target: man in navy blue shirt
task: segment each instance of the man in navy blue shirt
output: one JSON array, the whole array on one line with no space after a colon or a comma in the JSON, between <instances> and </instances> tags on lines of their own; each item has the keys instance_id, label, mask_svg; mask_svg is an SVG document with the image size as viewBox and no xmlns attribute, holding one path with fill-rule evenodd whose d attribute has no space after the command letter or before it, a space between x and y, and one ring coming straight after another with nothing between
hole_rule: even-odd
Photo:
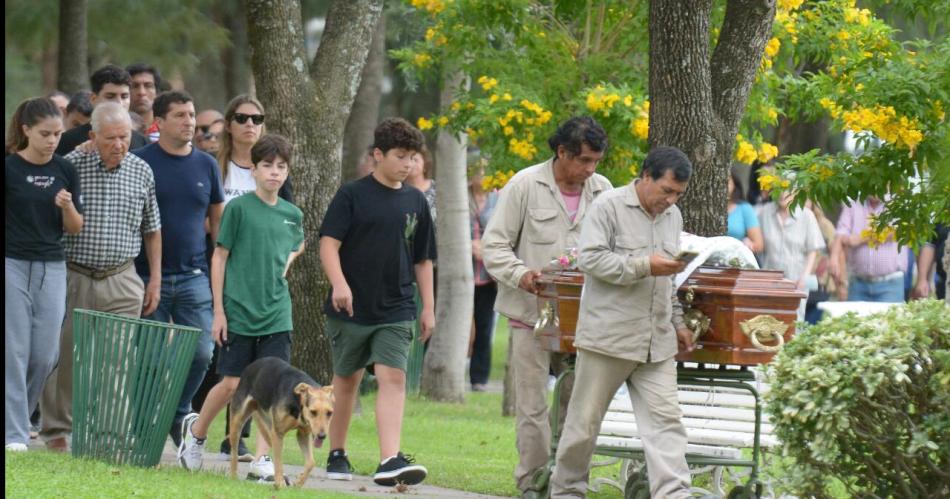
<instances>
[{"instance_id":1,"label":"man in navy blue shirt","mask_svg":"<svg viewBox=\"0 0 950 499\"><path fill-rule=\"evenodd\" d=\"M224 206L224 198L217 164L213 157L191 145L196 125L194 102L186 92L170 91L159 95L152 106L160 134L158 141L132 152L150 164L154 174L156 194L162 219L162 273L161 296L158 308L148 319L200 328L202 332L170 432L176 446L180 443L181 420L192 411L191 402L204 377L212 356L213 344L210 334L213 316L212 299L208 276L205 235L205 219L209 221L212 241L216 240L217 233ZM139 255L135 263L139 274L148 284L148 270L144 255Z\"/></svg>"}]
</instances>

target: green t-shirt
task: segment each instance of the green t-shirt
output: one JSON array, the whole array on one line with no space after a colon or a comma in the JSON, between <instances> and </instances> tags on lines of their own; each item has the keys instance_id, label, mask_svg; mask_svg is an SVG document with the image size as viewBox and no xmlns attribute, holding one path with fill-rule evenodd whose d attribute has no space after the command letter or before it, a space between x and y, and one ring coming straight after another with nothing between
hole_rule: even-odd
<instances>
[{"instance_id":1,"label":"green t-shirt","mask_svg":"<svg viewBox=\"0 0 950 499\"><path fill-rule=\"evenodd\" d=\"M226 205L220 227L217 244L230 251L226 266L224 288L224 305L228 326L228 332L251 336L257 336L292 330L292 307L287 280L282 275L287 263L290 253L299 249L304 239L302 211L294 205L280 198L275 206L268 205L252 192L233 199Z\"/></svg>"}]
</instances>

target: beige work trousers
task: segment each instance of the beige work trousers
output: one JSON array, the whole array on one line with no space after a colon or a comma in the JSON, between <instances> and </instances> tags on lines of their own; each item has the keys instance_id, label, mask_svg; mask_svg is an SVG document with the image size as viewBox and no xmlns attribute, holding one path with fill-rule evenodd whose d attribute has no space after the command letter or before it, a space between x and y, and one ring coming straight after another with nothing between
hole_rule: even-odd
<instances>
[{"instance_id":1,"label":"beige work trousers","mask_svg":"<svg viewBox=\"0 0 950 499\"><path fill-rule=\"evenodd\" d=\"M689 497L690 476L685 457L687 440L677 396L677 383L675 361L671 359L653 363L641 363L608 356L580 349L577 355L575 386L565 425L557 450L556 463L551 482L551 498L586 497L591 461L603 418L615 393L623 382L627 385L645 455L652 498L674 499Z\"/></svg>"},{"instance_id":2,"label":"beige work trousers","mask_svg":"<svg viewBox=\"0 0 950 499\"><path fill-rule=\"evenodd\" d=\"M551 428L549 416L547 385L551 368L558 375L566 368L565 360L567 355L545 351L531 329L511 327L512 343L511 358L515 390L516 444L519 455L519 461L513 473L518 489L523 492L530 489L535 472L547 465L551 457ZM570 397L574 377L570 375L562 381L559 409L559 421L562 428Z\"/></svg>"},{"instance_id":3,"label":"beige work trousers","mask_svg":"<svg viewBox=\"0 0 950 499\"><path fill-rule=\"evenodd\" d=\"M73 345L73 324L72 311L77 308L111 313L133 317L140 317L145 294L143 282L132 265L122 272L101 280L95 280L71 269L67 269L67 291L66 316L62 328L59 363L47 380L40 400L41 426L40 436L46 441L69 435L72 431Z\"/></svg>"}]
</instances>

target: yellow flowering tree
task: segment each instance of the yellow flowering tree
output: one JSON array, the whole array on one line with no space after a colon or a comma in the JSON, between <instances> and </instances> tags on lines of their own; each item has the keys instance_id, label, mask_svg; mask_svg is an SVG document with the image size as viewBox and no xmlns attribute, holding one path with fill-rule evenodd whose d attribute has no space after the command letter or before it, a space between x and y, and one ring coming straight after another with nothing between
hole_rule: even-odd
<instances>
[{"instance_id":1,"label":"yellow flowering tree","mask_svg":"<svg viewBox=\"0 0 950 499\"><path fill-rule=\"evenodd\" d=\"M459 70L470 76L467 84L456 89L457 101L438 115L421 118L418 126L465 132L491 159L485 184L499 188L513 172L549 157L546 140L558 123L575 114L590 114L607 129L611 148L598 170L617 185L630 181L652 143L679 145L697 165L697 175L683 204L688 228L700 233L721 233L725 227L725 183L729 162L776 164L760 182L775 191L794 188L803 193L797 200L813 199L830 208L847 199L890 191L894 199L878 221L878 229L895 226L897 239L906 242L926 239L935 220L947 221L950 144L944 112L948 98L950 54L945 35L932 41L898 41L898 31L852 0L778 0L773 11L756 11L754 3L701 1L683 8L706 16L705 35L680 31L667 42L674 48L687 37L697 50L687 66L668 50L650 54L650 11L677 7L666 2L498 0L407 0L407 7L421 23L418 42L393 52L408 79L434 78L448 70ZM856 137L861 153L828 155L825 151L783 156L772 135L782 116L796 122L831 117L835 132L851 131ZM685 73L714 73L695 88L686 106L669 102L669 82L649 80L652 56L670 67L686 67ZM903 12L950 13L947 1L890 0L890 8ZM744 47L737 40L763 19L771 24L770 32ZM681 27L654 27L657 44ZM753 74L727 70L752 63ZM817 63L820 71L802 71L806 61ZM742 56L741 61L728 60L737 49ZM755 24L741 24L755 12ZM934 33L947 32L938 24Z\"/></svg>"},{"instance_id":2,"label":"yellow flowering tree","mask_svg":"<svg viewBox=\"0 0 950 499\"><path fill-rule=\"evenodd\" d=\"M874 228L865 238L874 243L891 237L914 246L929 239L935 222L950 223L950 134L944 109L950 95L950 43L945 35L931 41L920 40L898 41L899 33L867 9L847 0L802 3L788 0L775 21L774 33L781 46L775 60L795 61L807 58L822 65L821 71L797 75L792 64L775 65L778 70L761 74L761 87L776 89L781 97L781 113L808 118L828 117L835 132L849 132L855 139L857 153L826 154L819 150L783 157L775 170L758 178L762 188L794 189L801 193L796 202L812 199L829 208L847 199L861 199L867 196L892 197L885 212L876 218ZM912 16L924 9L935 19L948 19L950 2L924 2L901 0L893 5Z\"/></svg>"}]
</instances>

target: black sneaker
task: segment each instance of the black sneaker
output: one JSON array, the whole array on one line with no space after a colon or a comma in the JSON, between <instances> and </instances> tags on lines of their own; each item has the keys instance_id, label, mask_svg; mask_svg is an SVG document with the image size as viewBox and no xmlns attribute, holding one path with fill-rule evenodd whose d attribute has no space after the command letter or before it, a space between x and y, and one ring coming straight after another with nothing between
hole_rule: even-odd
<instances>
[{"instance_id":1,"label":"black sneaker","mask_svg":"<svg viewBox=\"0 0 950 499\"><path fill-rule=\"evenodd\" d=\"M182 422L184 418L175 418L169 431L169 435L173 441L173 442L177 450L181 445L181 440Z\"/></svg>"},{"instance_id":2,"label":"black sneaker","mask_svg":"<svg viewBox=\"0 0 950 499\"><path fill-rule=\"evenodd\" d=\"M384 486L394 486L398 483L406 485L414 485L423 481L427 475L427 471L425 467L414 463L414 459L410 456L405 455L400 451L396 456L389 459L378 466L373 478L375 483Z\"/></svg>"},{"instance_id":3,"label":"black sneaker","mask_svg":"<svg viewBox=\"0 0 950 499\"><path fill-rule=\"evenodd\" d=\"M342 449L336 449L331 451L328 457L326 470L328 479L335 480L352 480L352 475L353 469L347 457L346 452Z\"/></svg>"},{"instance_id":4,"label":"black sneaker","mask_svg":"<svg viewBox=\"0 0 950 499\"><path fill-rule=\"evenodd\" d=\"M249 451L243 438L240 438L238 444L238 462L245 462L249 463L254 461L254 454ZM230 460L230 455L231 451L229 439L225 438L220 445L220 451L222 459L226 460Z\"/></svg>"}]
</instances>

